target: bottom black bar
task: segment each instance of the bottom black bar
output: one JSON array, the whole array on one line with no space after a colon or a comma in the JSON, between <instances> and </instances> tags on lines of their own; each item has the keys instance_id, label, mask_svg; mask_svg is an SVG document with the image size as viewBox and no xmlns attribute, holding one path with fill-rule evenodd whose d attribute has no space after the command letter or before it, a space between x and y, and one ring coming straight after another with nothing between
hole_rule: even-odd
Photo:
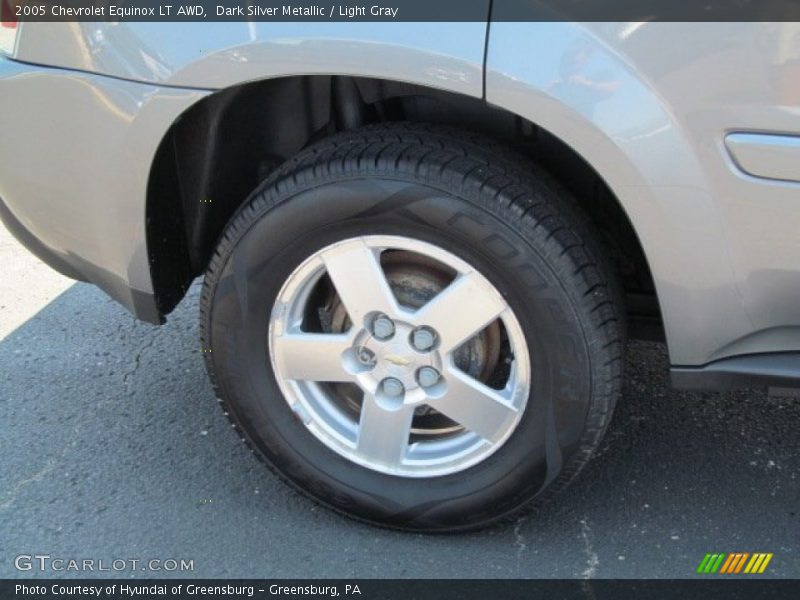
<instances>
[{"instance_id":1,"label":"bottom black bar","mask_svg":"<svg viewBox=\"0 0 800 600\"><path fill-rule=\"evenodd\" d=\"M585 599L602 600L700 598L707 600L790 600L800 599L800 580L721 578L717 579L675 580L465 580L366 580L362 579L342 580L113 580L88 579L44 580L0 580L0 598L72 600L92 598L104 600L171 600L194 599L214 600L319 598L332 597L366 600L437 600L446 599L559 600Z\"/></svg>"}]
</instances>

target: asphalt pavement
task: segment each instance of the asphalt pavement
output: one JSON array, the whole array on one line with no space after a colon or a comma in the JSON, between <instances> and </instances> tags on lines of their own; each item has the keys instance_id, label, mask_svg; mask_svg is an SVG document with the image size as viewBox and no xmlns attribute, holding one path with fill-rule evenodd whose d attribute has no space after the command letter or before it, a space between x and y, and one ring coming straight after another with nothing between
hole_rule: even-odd
<instances>
[{"instance_id":1,"label":"asphalt pavement","mask_svg":"<svg viewBox=\"0 0 800 600\"><path fill-rule=\"evenodd\" d=\"M771 552L775 555L764 576L800 577L800 400L771 398L763 391L699 394L672 391L668 386L666 347L656 343L634 343L630 345L626 389L602 448L569 490L539 514L474 534L430 536L392 532L359 524L325 510L286 487L246 449L219 410L206 376L198 343L197 284L162 328L140 323L93 286L69 281L42 265L0 229L0 577L156 576L293 578L324 577L504 578L509 577L695 577L695 568L707 552ZM192 572L126 570L103 572L16 570L15 558L38 553L61 559L124 560L192 560Z\"/></svg>"}]
</instances>

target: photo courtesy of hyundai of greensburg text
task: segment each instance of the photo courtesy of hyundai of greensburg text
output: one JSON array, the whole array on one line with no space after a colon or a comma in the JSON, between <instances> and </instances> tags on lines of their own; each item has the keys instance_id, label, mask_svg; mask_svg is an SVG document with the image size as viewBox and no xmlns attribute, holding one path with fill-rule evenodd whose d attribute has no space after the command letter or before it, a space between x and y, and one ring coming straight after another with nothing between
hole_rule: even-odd
<instances>
[{"instance_id":1,"label":"photo courtesy of hyundai of greensburg text","mask_svg":"<svg viewBox=\"0 0 800 600\"><path fill-rule=\"evenodd\" d=\"M631 599L794 600L800 590L800 0L190 0L0 0L0 600L205 600L347 598L358 600L626 600Z\"/></svg>"}]
</instances>

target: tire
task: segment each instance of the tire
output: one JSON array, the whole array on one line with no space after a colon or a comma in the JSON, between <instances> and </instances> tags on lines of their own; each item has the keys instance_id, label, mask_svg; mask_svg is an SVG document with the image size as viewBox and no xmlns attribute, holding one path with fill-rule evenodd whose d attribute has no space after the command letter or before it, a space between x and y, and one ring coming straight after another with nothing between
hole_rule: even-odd
<instances>
[{"instance_id":1,"label":"tire","mask_svg":"<svg viewBox=\"0 0 800 600\"><path fill-rule=\"evenodd\" d=\"M336 135L302 151L263 182L227 226L208 269L201 298L202 341L209 374L226 414L253 451L290 484L320 503L355 518L387 527L419 531L460 531L480 528L536 506L566 486L587 462L604 434L620 391L624 340L619 294L589 224L575 208L567 193L537 166L485 138L434 126L398 123L373 126ZM455 344L495 313L500 315L464 345ZM421 315L437 321L421 335ZM396 304L386 297L382 280L391 286ZM435 365L424 381L420 365ZM338 384L339 364L347 372ZM370 257L380 256L379 272Z\"/></svg>"}]
</instances>

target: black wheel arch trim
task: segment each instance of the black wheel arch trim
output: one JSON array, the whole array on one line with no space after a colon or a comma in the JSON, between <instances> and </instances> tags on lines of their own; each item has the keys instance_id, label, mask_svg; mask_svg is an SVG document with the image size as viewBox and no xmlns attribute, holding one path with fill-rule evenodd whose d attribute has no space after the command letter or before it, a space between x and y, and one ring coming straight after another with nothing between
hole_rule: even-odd
<instances>
[{"instance_id":1,"label":"black wheel arch trim","mask_svg":"<svg viewBox=\"0 0 800 600\"><path fill-rule=\"evenodd\" d=\"M680 389L703 390L728 390L746 388L780 387L785 388L800 388L800 351L795 352L778 352L736 356L719 360L700 366L671 366L671 379L673 387Z\"/></svg>"}]
</instances>

